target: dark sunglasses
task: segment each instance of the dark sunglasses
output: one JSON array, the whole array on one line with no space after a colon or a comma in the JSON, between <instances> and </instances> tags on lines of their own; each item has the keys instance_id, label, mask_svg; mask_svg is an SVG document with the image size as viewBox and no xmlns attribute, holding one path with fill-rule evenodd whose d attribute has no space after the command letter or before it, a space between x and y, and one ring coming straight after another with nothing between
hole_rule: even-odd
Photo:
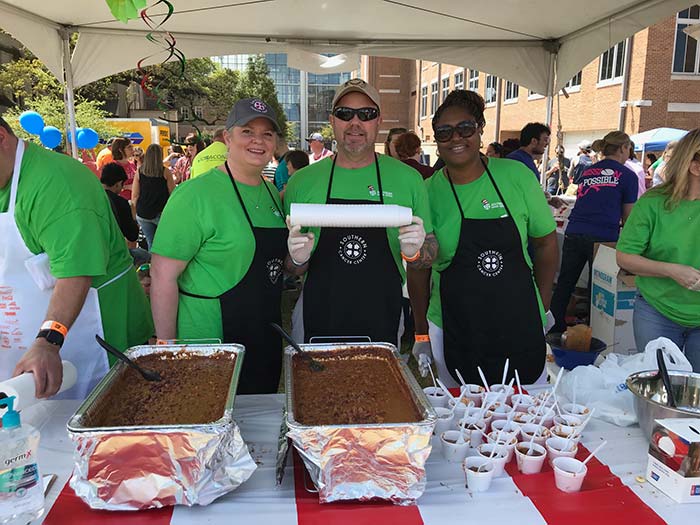
<instances>
[{"instance_id":1,"label":"dark sunglasses","mask_svg":"<svg viewBox=\"0 0 700 525\"><path fill-rule=\"evenodd\" d=\"M434 137L437 142L446 142L452 139L455 131L463 138L468 138L475 134L478 128L478 125L476 121L467 120L459 123L456 126L446 125L437 126L434 130Z\"/></svg>"},{"instance_id":2,"label":"dark sunglasses","mask_svg":"<svg viewBox=\"0 0 700 525\"><path fill-rule=\"evenodd\" d=\"M340 120L348 122L352 120L357 115L360 121L365 122L378 118L380 109L371 107L356 108L342 107L336 107L333 111L333 115Z\"/></svg>"}]
</instances>

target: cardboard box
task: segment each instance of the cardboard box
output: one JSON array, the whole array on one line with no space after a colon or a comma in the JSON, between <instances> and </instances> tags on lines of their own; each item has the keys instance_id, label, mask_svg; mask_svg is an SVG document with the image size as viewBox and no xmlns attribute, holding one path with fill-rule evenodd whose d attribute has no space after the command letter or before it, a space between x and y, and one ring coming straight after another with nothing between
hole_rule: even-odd
<instances>
[{"instance_id":1,"label":"cardboard box","mask_svg":"<svg viewBox=\"0 0 700 525\"><path fill-rule=\"evenodd\" d=\"M656 420L649 448L647 472L647 481L679 503L700 503L700 418L672 418Z\"/></svg>"},{"instance_id":2,"label":"cardboard box","mask_svg":"<svg viewBox=\"0 0 700 525\"><path fill-rule=\"evenodd\" d=\"M591 314L590 323L593 337L604 341L608 347L605 353L612 351L626 356L637 352L633 330L633 313L635 298L637 290L634 280L635 276L618 267L616 260L615 243L600 243L594 253L591 293Z\"/></svg>"}]
</instances>

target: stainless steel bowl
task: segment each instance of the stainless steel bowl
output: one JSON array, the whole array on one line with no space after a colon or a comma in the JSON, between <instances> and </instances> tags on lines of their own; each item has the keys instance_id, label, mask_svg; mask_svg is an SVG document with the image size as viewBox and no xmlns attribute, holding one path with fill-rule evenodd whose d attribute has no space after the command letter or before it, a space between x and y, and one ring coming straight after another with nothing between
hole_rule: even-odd
<instances>
[{"instance_id":1,"label":"stainless steel bowl","mask_svg":"<svg viewBox=\"0 0 700 525\"><path fill-rule=\"evenodd\" d=\"M641 429L646 437L650 441L655 419L668 418L700 418L700 374L687 372L669 371L669 375L677 407L676 409L667 406L667 394L661 378L657 378L657 370L639 372L629 376L626 381L627 388L635 395L635 408Z\"/></svg>"}]
</instances>

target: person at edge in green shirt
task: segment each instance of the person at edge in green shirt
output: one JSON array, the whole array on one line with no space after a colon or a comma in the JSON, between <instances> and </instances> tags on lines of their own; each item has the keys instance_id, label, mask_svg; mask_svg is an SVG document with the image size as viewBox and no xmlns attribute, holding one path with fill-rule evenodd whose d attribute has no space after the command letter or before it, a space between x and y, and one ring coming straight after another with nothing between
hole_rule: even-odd
<instances>
[{"instance_id":1,"label":"person at edge in green shirt","mask_svg":"<svg viewBox=\"0 0 700 525\"><path fill-rule=\"evenodd\" d=\"M270 328L270 322L280 324L283 262L287 254L287 231L277 189L262 179L262 171L272 157L280 130L274 110L259 98L239 99L228 115L224 137L228 148L228 157L224 164L183 185L172 194L162 214L152 249L151 282L151 302L157 337L162 340L181 339L221 339L225 343L239 343L245 346L245 355L238 387L238 394L274 393L278 388L282 364L282 348L280 336Z\"/></svg>"},{"instance_id":2,"label":"person at edge in green shirt","mask_svg":"<svg viewBox=\"0 0 700 525\"><path fill-rule=\"evenodd\" d=\"M122 351L131 346L146 343L154 333L148 302L137 278L125 240L114 218L108 198L99 182L88 168L71 158L18 139L4 120L0 118L0 280L4 316L0 320L0 380L25 372L32 372L35 377L37 397L50 397L58 391L62 380L61 358L73 362L78 371L78 383L65 393L66 397L83 398L109 369L106 354L95 342L95 333L102 333L107 341ZM37 264L31 274L25 267L44 257L48 265ZM11 310L17 312L12 321L7 316ZM55 278L55 285L39 284ZM8 335L8 327L18 333ZM8 212L13 205L14 215Z\"/></svg>"},{"instance_id":3,"label":"person at edge in green shirt","mask_svg":"<svg viewBox=\"0 0 700 525\"><path fill-rule=\"evenodd\" d=\"M298 225L290 229L288 257L285 264L286 270L293 275L306 275L303 292L298 302L293 319L293 334L307 342L313 337L367 336L373 341L398 344L404 274L402 259L411 267L429 267L437 251L437 244L432 229L426 191L418 172L393 158L375 153L374 146L380 125L379 92L362 79L351 79L339 87L333 99L330 121L338 147L337 154L302 169L289 180L284 199L285 209L288 214L293 203L358 204L394 204L411 208L413 212L412 224L396 228L377 228L329 227L303 229Z\"/></svg>"},{"instance_id":4,"label":"person at edge in green shirt","mask_svg":"<svg viewBox=\"0 0 700 525\"><path fill-rule=\"evenodd\" d=\"M517 369L523 383L533 383L542 378L545 365L544 328L558 257L554 220L541 188L529 169L519 162L506 159L488 158L480 153L480 142L485 124L483 98L473 91L457 90L449 94L434 115L432 123L440 157L446 166L426 181L435 232L440 249L432 268L432 294L430 290L431 271L408 268L409 293L414 311L417 335L413 353L423 371L434 358L441 380L448 386L458 386L456 368L468 383L480 383L477 367L481 367L490 384L500 383L505 360L510 359L510 370ZM528 238L534 249L534 261L530 260L527 251Z\"/></svg>"},{"instance_id":5,"label":"person at edge in green shirt","mask_svg":"<svg viewBox=\"0 0 700 525\"><path fill-rule=\"evenodd\" d=\"M227 148L224 139L225 128L221 128L216 130L212 138L213 142L196 155L192 163L190 170L190 179L196 178L216 167L220 166L226 161L227 155Z\"/></svg>"},{"instance_id":6,"label":"person at edge in green shirt","mask_svg":"<svg viewBox=\"0 0 700 525\"><path fill-rule=\"evenodd\" d=\"M643 352L648 342L662 336L672 340L685 354L696 373L700 371L700 129L694 129L678 142L666 166L666 182L647 191L636 204L625 224L616 247L618 265L636 275L637 295L634 306L633 325L637 351Z\"/></svg>"}]
</instances>

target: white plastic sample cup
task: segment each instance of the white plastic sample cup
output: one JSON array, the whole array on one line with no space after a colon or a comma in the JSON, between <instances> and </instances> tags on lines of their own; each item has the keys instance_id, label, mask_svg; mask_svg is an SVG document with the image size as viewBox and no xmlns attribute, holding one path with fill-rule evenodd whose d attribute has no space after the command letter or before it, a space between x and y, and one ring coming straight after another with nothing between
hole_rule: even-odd
<instances>
[{"instance_id":1,"label":"white plastic sample cup","mask_svg":"<svg viewBox=\"0 0 700 525\"><path fill-rule=\"evenodd\" d=\"M513 416L512 422L521 426L530 423L534 422L534 416L528 413L524 412L518 412Z\"/></svg>"},{"instance_id":2,"label":"white plastic sample cup","mask_svg":"<svg viewBox=\"0 0 700 525\"><path fill-rule=\"evenodd\" d=\"M558 415L554 416L553 421L554 425L561 425L573 427L577 427L583 425L583 420L581 417L568 414L563 414L560 416Z\"/></svg>"},{"instance_id":3,"label":"white plastic sample cup","mask_svg":"<svg viewBox=\"0 0 700 525\"><path fill-rule=\"evenodd\" d=\"M447 430L440 435L443 457L449 462L462 463L467 456L470 446L469 440L468 440L466 435L464 443L459 443L460 436L460 432L456 430Z\"/></svg>"},{"instance_id":4,"label":"white plastic sample cup","mask_svg":"<svg viewBox=\"0 0 700 525\"><path fill-rule=\"evenodd\" d=\"M557 425L551 428L552 436L556 436L564 438L569 438L577 444L580 439L581 435L580 431L580 427L573 427L565 425Z\"/></svg>"},{"instance_id":5,"label":"white plastic sample cup","mask_svg":"<svg viewBox=\"0 0 700 525\"><path fill-rule=\"evenodd\" d=\"M491 430L497 432L503 430L502 437L509 434L513 437L517 437L520 433L520 425L513 421L501 420L493 421L491 425Z\"/></svg>"},{"instance_id":6,"label":"white plastic sample cup","mask_svg":"<svg viewBox=\"0 0 700 525\"><path fill-rule=\"evenodd\" d=\"M506 393L505 400L506 403L510 404L512 395L515 393L515 389L507 384L495 384L490 386L491 392L498 393Z\"/></svg>"},{"instance_id":7,"label":"white plastic sample cup","mask_svg":"<svg viewBox=\"0 0 700 525\"><path fill-rule=\"evenodd\" d=\"M493 415L493 419L494 421L507 419L508 416L512 410L512 408L510 405L503 403L505 404L500 404L493 409L494 414Z\"/></svg>"},{"instance_id":8,"label":"white plastic sample cup","mask_svg":"<svg viewBox=\"0 0 700 525\"><path fill-rule=\"evenodd\" d=\"M460 387L461 388L461 392L467 400L467 402L473 402L475 407L480 407L482 400L482 395L485 391L484 387L480 385L474 384L467 384Z\"/></svg>"},{"instance_id":9,"label":"white plastic sample cup","mask_svg":"<svg viewBox=\"0 0 700 525\"><path fill-rule=\"evenodd\" d=\"M528 456L529 443L519 443L515 449L515 453L518 469L523 474L535 474L540 472L542 468L547 455L546 448L535 443L532 444L532 454Z\"/></svg>"},{"instance_id":10,"label":"white plastic sample cup","mask_svg":"<svg viewBox=\"0 0 700 525\"><path fill-rule=\"evenodd\" d=\"M535 433L534 442L539 445L544 446L546 440L551 437L551 433L549 429L542 425L538 425L533 423L529 423L521 426L521 440L524 441L529 442Z\"/></svg>"},{"instance_id":11,"label":"white plastic sample cup","mask_svg":"<svg viewBox=\"0 0 700 525\"><path fill-rule=\"evenodd\" d=\"M486 425L482 420L479 420L475 417L468 417L461 419L458 423L458 428L465 428L465 439L468 439L471 447L475 448L483 442L483 438Z\"/></svg>"},{"instance_id":12,"label":"white plastic sample cup","mask_svg":"<svg viewBox=\"0 0 700 525\"><path fill-rule=\"evenodd\" d=\"M463 418L465 414L467 407L468 402L466 399L457 397L455 402L450 398L447 403L447 408L452 409L455 414L455 419L459 420Z\"/></svg>"},{"instance_id":13,"label":"white plastic sample cup","mask_svg":"<svg viewBox=\"0 0 700 525\"><path fill-rule=\"evenodd\" d=\"M590 411L585 405L579 404L568 403L561 406L562 413L580 417L588 417Z\"/></svg>"},{"instance_id":14,"label":"white plastic sample cup","mask_svg":"<svg viewBox=\"0 0 700 525\"><path fill-rule=\"evenodd\" d=\"M553 467L556 487L560 490L568 493L581 491L580 490L587 473L587 467L580 461L574 458L564 457L558 457L553 462Z\"/></svg>"},{"instance_id":15,"label":"white plastic sample cup","mask_svg":"<svg viewBox=\"0 0 700 525\"><path fill-rule=\"evenodd\" d=\"M533 421L540 422L544 426L550 429L553 425L554 412L549 412L549 407L534 406L528 408L528 414L533 415ZM546 419L542 419L545 415Z\"/></svg>"},{"instance_id":16,"label":"white plastic sample cup","mask_svg":"<svg viewBox=\"0 0 700 525\"><path fill-rule=\"evenodd\" d=\"M473 492L484 492L489 489L494 475L494 464L492 460L479 456L472 456L466 458L463 463L463 469L465 473L467 486Z\"/></svg>"},{"instance_id":17,"label":"white plastic sample cup","mask_svg":"<svg viewBox=\"0 0 700 525\"><path fill-rule=\"evenodd\" d=\"M437 420L434 431L434 435L440 436L444 431L451 430L454 422L454 412L448 408L440 407L435 407L434 409L437 415Z\"/></svg>"},{"instance_id":18,"label":"white plastic sample cup","mask_svg":"<svg viewBox=\"0 0 700 525\"><path fill-rule=\"evenodd\" d=\"M497 443L496 439L498 432L492 430L487 436L487 443L500 445L504 447L507 452L506 463L510 462L513 459L514 449L518 441L516 436L511 435L507 435L504 433L502 433Z\"/></svg>"},{"instance_id":19,"label":"white plastic sample cup","mask_svg":"<svg viewBox=\"0 0 700 525\"><path fill-rule=\"evenodd\" d=\"M516 394L511 397L511 403L513 407L517 406L516 410L519 412L527 412L528 408L535 405L535 397L525 394Z\"/></svg>"},{"instance_id":20,"label":"white plastic sample cup","mask_svg":"<svg viewBox=\"0 0 700 525\"><path fill-rule=\"evenodd\" d=\"M432 386L423 388L423 392L424 392L430 404L434 407L443 407L443 408L447 406L448 398L444 391L441 388Z\"/></svg>"},{"instance_id":21,"label":"white plastic sample cup","mask_svg":"<svg viewBox=\"0 0 700 525\"><path fill-rule=\"evenodd\" d=\"M499 477L503 475L506 463L508 462L508 448L501 445L496 445L492 443L485 443L477 447L477 451L480 457L488 459L490 458L493 463L494 477ZM496 450L491 457L491 453L495 446Z\"/></svg>"},{"instance_id":22,"label":"white plastic sample cup","mask_svg":"<svg viewBox=\"0 0 700 525\"><path fill-rule=\"evenodd\" d=\"M547 451L548 460L551 466L554 460L559 457L565 457L574 458L578 451L578 446L575 441L555 436L546 440L545 447Z\"/></svg>"}]
</instances>

